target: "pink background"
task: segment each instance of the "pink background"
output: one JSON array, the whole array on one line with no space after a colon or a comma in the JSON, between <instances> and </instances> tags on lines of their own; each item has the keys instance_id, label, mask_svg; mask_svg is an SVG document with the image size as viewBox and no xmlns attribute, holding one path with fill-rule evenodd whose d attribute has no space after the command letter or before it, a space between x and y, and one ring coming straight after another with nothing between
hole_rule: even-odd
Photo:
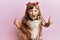
<instances>
[{"instance_id":1,"label":"pink background","mask_svg":"<svg viewBox=\"0 0 60 40\"><path fill-rule=\"evenodd\" d=\"M31 2L36 2L36 0L20 0L22 1L18 0L0 0L0 40L19 40L18 30L17 29L13 22L15 18L17 18L21 19L23 16L25 11L26 5L26 3L30 1ZM53 21L52 25L48 28L43 27L43 33L42 34L43 40L60 40L60 0L37 0L40 4L39 3L42 14L43 15L45 20L46 20L46 22L50 15L52 17Z\"/></svg>"}]
</instances>

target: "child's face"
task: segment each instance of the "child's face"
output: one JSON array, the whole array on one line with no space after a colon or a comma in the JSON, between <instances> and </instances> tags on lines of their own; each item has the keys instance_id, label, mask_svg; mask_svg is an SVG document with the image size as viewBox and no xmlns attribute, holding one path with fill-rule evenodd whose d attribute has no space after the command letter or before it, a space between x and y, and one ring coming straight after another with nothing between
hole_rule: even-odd
<instances>
[{"instance_id":1,"label":"child's face","mask_svg":"<svg viewBox=\"0 0 60 40\"><path fill-rule=\"evenodd\" d=\"M28 10L29 15L32 20L36 19L39 12L39 10L34 7L33 9Z\"/></svg>"}]
</instances>

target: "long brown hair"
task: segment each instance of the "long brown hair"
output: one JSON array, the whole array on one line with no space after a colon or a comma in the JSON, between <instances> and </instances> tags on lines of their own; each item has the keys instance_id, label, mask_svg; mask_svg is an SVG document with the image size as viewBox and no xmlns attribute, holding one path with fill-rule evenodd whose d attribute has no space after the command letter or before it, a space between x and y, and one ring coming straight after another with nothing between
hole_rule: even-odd
<instances>
[{"instance_id":1,"label":"long brown hair","mask_svg":"<svg viewBox=\"0 0 60 40\"><path fill-rule=\"evenodd\" d=\"M35 3L29 3L31 2L27 3L27 5L26 9L25 14L22 20L22 25L26 26L26 23L29 19L30 21L29 13L28 15L28 10L35 8L34 7L39 10L38 19L40 19L41 14L39 6L37 2Z\"/></svg>"}]
</instances>

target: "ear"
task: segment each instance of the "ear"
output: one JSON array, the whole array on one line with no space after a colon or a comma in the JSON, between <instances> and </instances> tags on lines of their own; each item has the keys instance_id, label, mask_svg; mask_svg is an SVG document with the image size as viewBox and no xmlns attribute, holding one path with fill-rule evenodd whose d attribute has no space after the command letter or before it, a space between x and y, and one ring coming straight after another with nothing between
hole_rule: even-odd
<instances>
[{"instance_id":1,"label":"ear","mask_svg":"<svg viewBox=\"0 0 60 40\"><path fill-rule=\"evenodd\" d=\"M28 6L30 5L30 2L29 2L25 5Z\"/></svg>"},{"instance_id":2,"label":"ear","mask_svg":"<svg viewBox=\"0 0 60 40\"><path fill-rule=\"evenodd\" d=\"M37 4L39 4L39 2L34 3Z\"/></svg>"}]
</instances>

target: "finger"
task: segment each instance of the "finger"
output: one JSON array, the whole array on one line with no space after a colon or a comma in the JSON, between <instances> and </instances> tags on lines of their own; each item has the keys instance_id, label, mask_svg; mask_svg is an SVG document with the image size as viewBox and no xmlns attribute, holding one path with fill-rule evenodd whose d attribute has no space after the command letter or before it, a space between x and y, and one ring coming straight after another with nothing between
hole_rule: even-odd
<instances>
[{"instance_id":1,"label":"finger","mask_svg":"<svg viewBox=\"0 0 60 40\"><path fill-rule=\"evenodd\" d=\"M48 18L51 19L51 16Z\"/></svg>"},{"instance_id":2,"label":"finger","mask_svg":"<svg viewBox=\"0 0 60 40\"><path fill-rule=\"evenodd\" d=\"M52 18L50 16L49 22L50 20L50 24L52 24Z\"/></svg>"}]
</instances>

